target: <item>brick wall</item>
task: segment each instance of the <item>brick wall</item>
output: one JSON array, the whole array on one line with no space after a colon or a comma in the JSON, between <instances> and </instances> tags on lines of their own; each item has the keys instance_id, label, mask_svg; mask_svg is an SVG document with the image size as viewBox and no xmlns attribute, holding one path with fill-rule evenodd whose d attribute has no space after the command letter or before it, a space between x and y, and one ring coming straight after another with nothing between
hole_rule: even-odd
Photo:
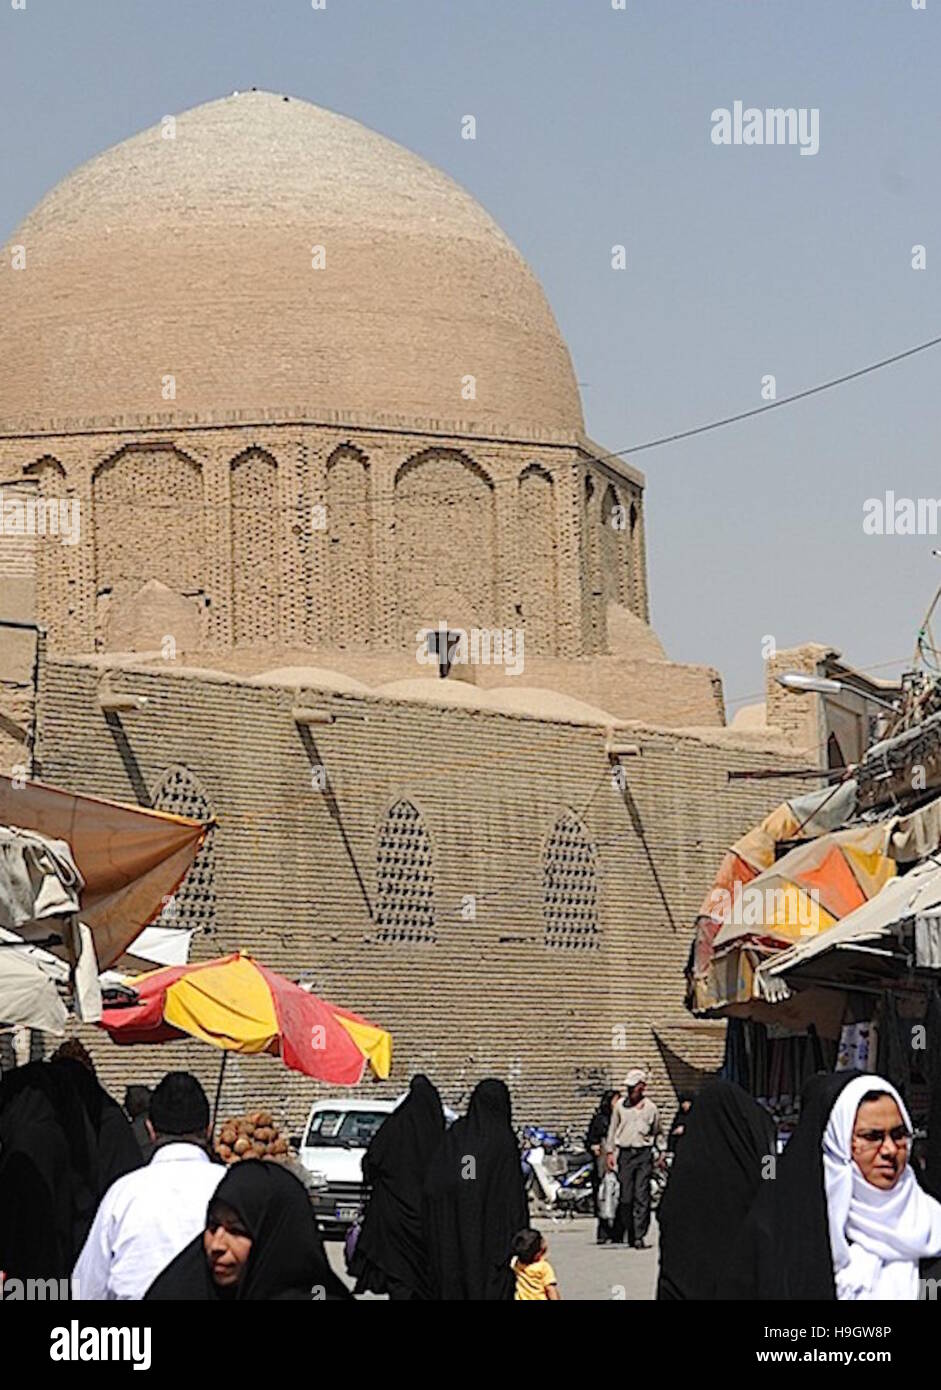
<instances>
[{"instance_id":1,"label":"brick wall","mask_svg":"<svg viewBox=\"0 0 941 1390\"><path fill-rule=\"evenodd\" d=\"M336 722L302 733L292 720L293 690L248 685L234 677L132 670L112 675L113 689L147 695L148 705L112 731L94 705L98 670L77 658L53 657L45 664L40 684L40 776L55 784L130 801L148 799L186 768L219 822L212 836L212 884L201 865L203 895L214 892L213 931L195 940L196 958L244 948L292 977L306 971L320 993L390 1027L396 1041L393 1078L376 1092L396 1095L416 1068L428 1071L450 1102L461 1102L478 1078L494 1072L509 1080L519 1118L582 1123L600 1086L638 1061L652 1068L652 1093L668 1110L673 1098L670 1080L687 1081L690 1067L715 1067L721 1054L722 1026L692 1024L681 1003L691 921L725 847L796 786L726 782L725 769L753 765L757 754L651 728L632 729L643 755L626 761L627 790L614 786L600 728L368 697L304 691L302 703L329 711ZM266 1100L296 1126L320 1088L265 1056L231 1060L223 1109ZM106 1083L117 1093L131 1080L153 1081L170 1066L191 1065L211 1086L220 1056L195 1044L122 1049L88 1029ZM546 946L545 853L562 817L582 828L577 846L557 837L549 880L552 939L574 944ZM411 898L377 882L381 841L383 858L405 845ZM421 826L431 855L423 861L409 824ZM417 923L419 940L394 939L396 911L400 932ZM318 766L326 767L333 799L315 785ZM466 920L472 897L477 919Z\"/></svg>"},{"instance_id":2,"label":"brick wall","mask_svg":"<svg viewBox=\"0 0 941 1390\"><path fill-rule=\"evenodd\" d=\"M146 650L158 625L156 584L164 591L167 632L181 647L194 631L200 647L227 648L237 645L355 646L364 651L412 646L418 622L525 628L531 655L574 657L608 650L605 609L611 600L647 618L641 482L595 461L576 443L499 441L323 425L276 423L268 425L54 435L38 440L0 438L0 483L37 486L43 497L79 501L82 538L73 546L49 538L17 550L17 574L36 585L38 616L57 651ZM591 475L591 505L579 512L576 493Z\"/></svg>"}]
</instances>

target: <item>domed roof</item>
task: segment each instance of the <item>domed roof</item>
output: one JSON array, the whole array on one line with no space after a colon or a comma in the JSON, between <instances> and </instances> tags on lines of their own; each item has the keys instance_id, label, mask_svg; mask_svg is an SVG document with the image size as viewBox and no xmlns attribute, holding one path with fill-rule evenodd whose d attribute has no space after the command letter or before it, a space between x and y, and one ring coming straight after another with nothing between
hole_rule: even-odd
<instances>
[{"instance_id":1,"label":"domed roof","mask_svg":"<svg viewBox=\"0 0 941 1390\"><path fill-rule=\"evenodd\" d=\"M64 418L93 421L172 413L184 418L302 418L361 422L434 421L507 437L578 433L583 427L578 391L566 347L536 277L494 221L467 192L416 155L352 120L295 99L251 91L203 105L176 117L174 139L163 123L123 142L75 171L47 195L10 240L26 247L26 269L13 271L7 251L0 275L0 429L10 434ZM313 247L324 247L324 269L313 269ZM175 378L175 401L164 395L164 377ZM468 399L467 377L475 377L476 399Z\"/></svg>"}]
</instances>

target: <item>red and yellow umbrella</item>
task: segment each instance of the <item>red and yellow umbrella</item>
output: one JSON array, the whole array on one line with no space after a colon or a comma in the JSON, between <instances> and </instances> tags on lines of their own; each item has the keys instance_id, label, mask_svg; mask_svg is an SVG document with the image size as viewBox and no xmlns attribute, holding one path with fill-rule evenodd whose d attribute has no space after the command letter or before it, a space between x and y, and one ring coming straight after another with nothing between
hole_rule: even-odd
<instances>
[{"instance_id":1,"label":"red and yellow umbrella","mask_svg":"<svg viewBox=\"0 0 941 1390\"><path fill-rule=\"evenodd\" d=\"M379 1079L387 1078L391 1069L392 1035L354 1013L324 1001L241 952L217 960L178 967L166 967L125 980L136 996L131 1003L105 1007L100 1024L117 1044L158 1043L190 1035L223 1050L247 1054L265 1052L280 1056L287 1067L331 1084L353 1086L361 1080L367 1064Z\"/></svg>"}]
</instances>

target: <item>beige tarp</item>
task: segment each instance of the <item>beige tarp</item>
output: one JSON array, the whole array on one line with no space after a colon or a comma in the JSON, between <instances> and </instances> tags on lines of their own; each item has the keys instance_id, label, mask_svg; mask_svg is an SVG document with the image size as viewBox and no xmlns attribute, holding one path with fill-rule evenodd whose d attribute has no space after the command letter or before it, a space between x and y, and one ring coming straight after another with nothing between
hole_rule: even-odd
<instances>
[{"instance_id":1,"label":"beige tarp","mask_svg":"<svg viewBox=\"0 0 941 1390\"><path fill-rule=\"evenodd\" d=\"M0 952L0 1026L24 1025L60 1036L64 1035L67 1010L59 996L55 981L37 963L18 954L17 950L4 947Z\"/></svg>"},{"instance_id":2,"label":"beige tarp","mask_svg":"<svg viewBox=\"0 0 941 1390\"><path fill-rule=\"evenodd\" d=\"M924 860L935 853L941 845L941 797L936 799L906 816L901 816L893 820L887 853L900 863L913 863Z\"/></svg>"},{"instance_id":3,"label":"beige tarp","mask_svg":"<svg viewBox=\"0 0 941 1390\"><path fill-rule=\"evenodd\" d=\"M84 882L81 894L80 920L90 928L100 970L107 970L163 908L191 866L209 825L182 817L76 794L35 782L18 783L0 775L0 824L30 830L67 843ZM20 930L25 940L48 937L49 922ZM66 960L71 957L67 945L53 949Z\"/></svg>"}]
</instances>

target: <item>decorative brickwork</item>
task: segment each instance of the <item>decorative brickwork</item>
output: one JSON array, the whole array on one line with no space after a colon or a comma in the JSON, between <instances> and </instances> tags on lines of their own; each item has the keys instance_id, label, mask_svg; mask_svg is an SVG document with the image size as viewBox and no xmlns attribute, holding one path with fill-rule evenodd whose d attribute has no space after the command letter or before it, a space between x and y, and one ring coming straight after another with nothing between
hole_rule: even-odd
<instances>
[{"instance_id":1,"label":"decorative brickwork","mask_svg":"<svg viewBox=\"0 0 941 1390\"><path fill-rule=\"evenodd\" d=\"M398 608L401 642L414 643L417 629L445 620L453 627L492 627L497 625L494 482L472 459L456 451L427 451L406 462L397 473L394 492L395 564L399 593Z\"/></svg>"},{"instance_id":2,"label":"decorative brickwork","mask_svg":"<svg viewBox=\"0 0 941 1390\"><path fill-rule=\"evenodd\" d=\"M234 639L236 644L255 645L280 639L280 617L281 513L277 462L268 454L254 448L235 459L231 466L231 487Z\"/></svg>"},{"instance_id":3,"label":"decorative brickwork","mask_svg":"<svg viewBox=\"0 0 941 1390\"><path fill-rule=\"evenodd\" d=\"M96 646L105 650L134 643L117 641L108 630L112 614L134 598L148 580L156 580L177 595L190 601L197 614L205 607L205 579L204 503L201 471L197 463L173 447L130 447L123 449L97 469L93 482L96 614Z\"/></svg>"},{"instance_id":4,"label":"decorative brickwork","mask_svg":"<svg viewBox=\"0 0 941 1390\"><path fill-rule=\"evenodd\" d=\"M557 650L557 532L554 491L551 476L537 464L531 464L521 473L518 484L518 515L516 528L520 569L519 604L518 614L525 632L527 646L532 654L555 655Z\"/></svg>"},{"instance_id":5,"label":"decorative brickwork","mask_svg":"<svg viewBox=\"0 0 941 1390\"><path fill-rule=\"evenodd\" d=\"M437 448L427 439L311 427L301 432L234 428L218 431L195 429L162 438L57 437L22 465L4 468L0 439L0 484L38 477L43 496L78 499L82 509L79 544L45 543L23 550L18 562L54 651L147 650L172 636L177 650L249 648L278 644L363 653L385 650L413 651L416 627L445 618L453 626L520 627L527 633L527 658L599 656L610 649L604 608L614 596L628 608L647 602L640 562L639 490L626 477L619 485L591 469L577 449L543 449L537 459L509 443ZM607 527L601 514L631 497L633 533Z\"/></svg>"},{"instance_id":6,"label":"decorative brickwork","mask_svg":"<svg viewBox=\"0 0 941 1390\"><path fill-rule=\"evenodd\" d=\"M198 936L210 935L215 931L216 902L214 828L210 829L184 881L167 904L157 924L191 930ZM211 807L197 780L188 768L178 765L165 769L152 792L153 809L206 822L213 819Z\"/></svg>"},{"instance_id":7,"label":"decorative brickwork","mask_svg":"<svg viewBox=\"0 0 941 1390\"><path fill-rule=\"evenodd\" d=\"M377 897L376 906L377 940L385 942L433 942L435 938L434 878L430 840L419 812L410 801L400 800L390 808L380 829L377 856Z\"/></svg>"},{"instance_id":8,"label":"decorative brickwork","mask_svg":"<svg viewBox=\"0 0 941 1390\"><path fill-rule=\"evenodd\" d=\"M333 453L327 464L326 517L328 554L327 569L331 645L341 648L371 645L374 634L373 599L373 554L368 462L358 450L342 447Z\"/></svg>"},{"instance_id":9,"label":"decorative brickwork","mask_svg":"<svg viewBox=\"0 0 941 1390\"><path fill-rule=\"evenodd\" d=\"M584 826L574 812L568 811L557 820L545 849L543 863L543 904L545 943L549 948L574 950L598 950L600 930L598 907L597 855Z\"/></svg>"}]
</instances>

